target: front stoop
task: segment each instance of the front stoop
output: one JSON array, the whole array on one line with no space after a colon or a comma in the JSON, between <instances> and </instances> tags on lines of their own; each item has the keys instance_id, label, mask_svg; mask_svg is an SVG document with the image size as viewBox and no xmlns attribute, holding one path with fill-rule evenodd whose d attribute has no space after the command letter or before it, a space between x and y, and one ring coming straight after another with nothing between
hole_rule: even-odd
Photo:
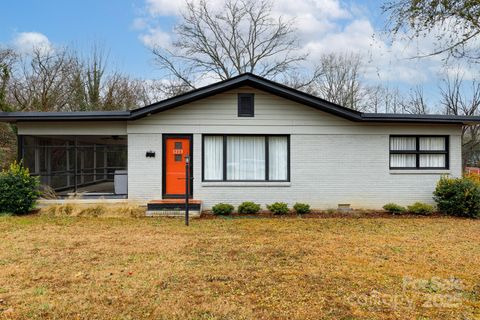
<instances>
[{"instance_id":1,"label":"front stoop","mask_svg":"<svg viewBox=\"0 0 480 320\"><path fill-rule=\"evenodd\" d=\"M185 217L185 199L164 199L162 200L152 200L147 203L147 207L146 216L155 217ZM202 200L189 199L189 217L199 217L201 213L202 207Z\"/></svg>"}]
</instances>

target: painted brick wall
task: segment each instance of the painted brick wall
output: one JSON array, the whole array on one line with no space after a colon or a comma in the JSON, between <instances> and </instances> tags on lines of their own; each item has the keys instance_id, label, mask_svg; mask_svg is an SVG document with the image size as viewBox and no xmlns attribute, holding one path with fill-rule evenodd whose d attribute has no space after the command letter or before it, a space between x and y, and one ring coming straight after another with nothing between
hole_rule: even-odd
<instances>
[{"instance_id":1,"label":"painted brick wall","mask_svg":"<svg viewBox=\"0 0 480 320\"><path fill-rule=\"evenodd\" d=\"M335 208L340 203L348 203L357 208L381 208L386 202L395 202L405 206L415 201L432 202L432 193L442 171L398 171L388 169L388 134L380 135L291 135L291 181L287 183L281 182L263 183L201 182L201 134L194 134L194 197L204 201L204 207L208 208L219 202L228 202L236 205L244 201L255 201L263 205L276 201L283 201L293 205L296 201L309 203L315 208ZM161 134L129 134L129 198L135 200L161 199L162 172L161 167ZM461 175L460 135L450 136L451 142L449 174L457 176ZM151 150L156 152L156 158L145 158L145 152Z\"/></svg>"},{"instance_id":2,"label":"painted brick wall","mask_svg":"<svg viewBox=\"0 0 480 320\"><path fill-rule=\"evenodd\" d=\"M339 203L349 203L355 208L381 208L386 202L395 202L402 205L407 205L417 201L433 203L432 194L436 183L441 175L438 171L424 171L412 173L411 171L391 171L388 167L388 159L389 135L291 135L291 183L260 183L257 188L254 183L226 183L222 187L220 183L201 182L201 165L199 161L195 161L195 198L203 200L206 208L218 202L228 202L236 205L244 201L255 201L263 205L276 201L288 202L291 206L296 202L306 202L319 209L336 208ZM461 155L459 147L460 136L451 136L450 173L456 176L461 175ZM201 153L201 146L196 142L195 149L197 156ZM200 142L200 134L196 140Z\"/></svg>"},{"instance_id":3,"label":"painted brick wall","mask_svg":"<svg viewBox=\"0 0 480 320\"><path fill-rule=\"evenodd\" d=\"M129 199L136 200L140 200L161 199L162 189L162 134L128 134L128 187ZM147 158L145 155L147 151L155 151L156 155L155 158Z\"/></svg>"},{"instance_id":4,"label":"painted brick wall","mask_svg":"<svg viewBox=\"0 0 480 320\"><path fill-rule=\"evenodd\" d=\"M263 204L278 201L285 201L291 205L296 202L308 202L315 208L334 208L340 203L348 203L357 208L379 208L389 201L405 205L418 201L432 202L432 192L441 174L446 173L457 176L461 175L461 146L460 142L461 126L453 125L381 124L355 123L251 88L245 87L208 98L128 123L127 128L129 139L128 157L129 177L129 198L136 200L161 199L162 189L162 133L194 133L194 197L204 201L204 207L208 208L219 202L229 202L236 205L243 201L250 200ZM235 134L291 134L291 183L237 183L231 182L210 183L201 181L201 137L202 133ZM450 135L450 171L389 171L389 138L390 134ZM237 92L255 92L255 118L237 118ZM145 152L151 150L156 152L156 158L145 158Z\"/></svg>"}]
</instances>

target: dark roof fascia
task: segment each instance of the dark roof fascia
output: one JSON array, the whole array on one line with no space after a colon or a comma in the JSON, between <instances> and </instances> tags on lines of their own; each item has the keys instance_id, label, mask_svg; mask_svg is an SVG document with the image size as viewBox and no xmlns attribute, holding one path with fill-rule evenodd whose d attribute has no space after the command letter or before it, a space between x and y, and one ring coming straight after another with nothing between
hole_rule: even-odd
<instances>
[{"instance_id":1,"label":"dark roof fascia","mask_svg":"<svg viewBox=\"0 0 480 320\"><path fill-rule=\"evenodd\" d=\"M335 104L289 87L257 76L249 73L247 73L191 91L181 95L168 99L159 102L139 109L132 110L131 121L142 117L164 111L200 99L215 95L215 94L243 86L250 86L279 96L291 100L295 101L338 116L354 121L361 121L361 113Z\"/></svg>"},{"instance_id":2,"label":"dark roof fascia","mask_svg":"<svg viewBox=\"0 0 480 320\"><path fill-rule=\"evenodd\" d=\"M129 119L130 115L130 111L100 111L96 112L0 112L0 121L9 122L15 122L26 121L30 122L45 121L125 121Z\"/></svg>"},{"instance_id":3,"label":"dark roof fascia","mask_svg":"<svg viewBox=\"0 0 480 320\"><path fill-rule=\"evenodd\" d=\"M435 124L465 124L476 123L480 122L480 116L469 116L447 115L424 115L410 114L399 114L363 113L361 116L363 122L372 122L395 123L412 123Z\"/></svg>"}]
</instances>

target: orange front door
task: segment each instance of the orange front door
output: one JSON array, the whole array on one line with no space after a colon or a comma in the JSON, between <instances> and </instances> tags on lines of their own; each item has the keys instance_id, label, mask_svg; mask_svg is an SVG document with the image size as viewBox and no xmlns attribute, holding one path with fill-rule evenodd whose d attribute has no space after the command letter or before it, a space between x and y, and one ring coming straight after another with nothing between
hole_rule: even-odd
<instances>
[{"instance_id":1,"label":"orange front door","mask_svg":"<svg viewBox=\"0 0 480 320\"><path fill-rule=\"evenodd\" d=\"M164 159L165 161L165 194L168 196L176 196L185 195L186 191L186 157L190 152L190 137L167 137L165 141L165 155Z\"/></svg>"}]
</instances>

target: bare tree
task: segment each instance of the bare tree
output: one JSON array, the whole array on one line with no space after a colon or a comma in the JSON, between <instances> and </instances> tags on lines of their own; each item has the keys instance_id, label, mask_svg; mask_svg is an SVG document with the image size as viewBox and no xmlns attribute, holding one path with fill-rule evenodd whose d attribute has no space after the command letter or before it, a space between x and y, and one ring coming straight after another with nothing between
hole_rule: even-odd
<instances>
[{"instance_id":1,"label":"bare tree","mask_svg":"<svg viewBox=\"0 0 480 320\"><path fill-rule=\"evenodd\" d=\"M436 55L446 53L453 57L480 60L480 54L478 42L480 38L480 2L476 0L445 0L441 1L435 0L392 0L386 2L383 7L384 12L388 14L390 22L387 28L393 36L404 33L408 35L411 39L420 37L424 37L429 34L435 35L436 43L436 48L425 56Z\"/></svg>"},{"instance_id":2,"label":"bare tree","mask_svg":"<svg viewBox=\"0 0 480 320\"><path fill-rule=\"evenodd\" d=\"M109 76L105 82L102 92L101 103L101 110L124 110L133 109L143 105L151 103L151 101L148 96L147 88L145 81L133 79L125 75L121 75L120 73L116 73Z\"/></svg>"},{"instance_id":3,"label":"bare tree","mask_svg":"<svg viewBox=\"0 0 480 320\"><path fill-rule=\"evenodd\" d=\"M209 4L206 0L194 1L189 0L180 22L174 29L176 38L171 49L158 47L153 49L156 62L160 68L167 71L177 81L182 81L181 89L194 89L198 80L207 75L212 78L227 79L242 73L251 72L264 77L271 78L282 76L287 72L295 69L297 63L305 59L306 55L299 52L299 48L292 20L287 20L282 17L273 18L271 1L265 0L227 0L222 8L216 8Z\"/></svg>"},{"instance_id":4,"label":"bare tree","mask_svg":"<svg viewBox=\"0 0 480 320\"><path fill-rule=\"evenodd\" d=\"M341 54L331 53L320 56L314 79L304 90L332 102L355 110L364 111L371 109L372 107L369 103L368 94L375 91L363 84L361 73L363 65L360 55L356 54Z\"/></svg>"},{"instance_id":5,"label":"bare tree","mask_svg":"<svg viewBox=\"0 0 480 320\"><path fill-rule=\"evenodd\" d=\"M401 113L400 103L401 101L401 97L398 88L391 89L389 88L384 88L384 104L385 112L388 113Z\"/></svg>"},{"instance_id":6,"label":"bare tree","mask_svg":"<svg viewBox=\"0 0 480 320\"><path fill-rule=\"evenodd\" d=\"M461 74L458 72L452 77L448 76L444 79L440 89L442 98L440 103L443 105L445 114L472 116L479 115L480 111L480 83L476 81L472 81L470 90L466 90L464 81ZM462 145L463 165L466 166L467 162L475 162L476 166L480 161L480 151L478 150L480 145L480 125L465 125L462 130ZM470 91L470 95L468 98L466 92Z\"/></svg>"},{"instance_id":7,"label":"bare tree","mask_svg":"<svg viewBox=\"0 0 480 320\"><path fill-rule=\"evenodd\" d=\"M429 114L429 107L424 94L423 88L421 86L417 86L411 89L407 97L398 101L398 104L401 109L401 113L414 114Z\"/></svg>"},{"instance_id":8,"label":"bare tree","mask_svg":"<svg viewBox=\"0 0 480 320\"><path fill-rule=\"evenodd\" d=\"M18 110L27 111L60 111L68 104L69 100L68 87L69 71L71 68L71 60L66 50L63 49L52 52L39 49L34 49L32 56L25 56L22 58L20 72L13 77L11 89L12 95Z\"/></svg>"},{"instance_id":9,"label":"bare tree","mask_svg":"<svg viewBox=\"0 0 480 320\"><path fill-rule=\"evenodd\" d=\"M147 82L138 79L134 79L117 71L108 67L108 56L101 47L95 45L92 49L90 54L87 58L83 58L75 51L71 51L72 60L70 76L70 99L68 105L69 110L83 111L96 110L119 110L132 109L150 103L147 91ZM154 92L155 88L148 88Z\"/></svg>"},{"instance_id":10,"label":"bare tree","mask_svg":"<svg viewBox=\"0 0 480 320\"><path fill-rule=\"evenodd\" d=\"M138 87L142 90L141 99L145 104L149 104L171 97L179 95L188 91L191 89L186 83L181 80L177 79L173 77L167 77L160 80L145 80L141 81L141 86Z\"/></svg>"},{"instance_id":11,"label":"bare tree","mask_svg":"<svg viewBox=\"0 0 480 320\"><path fill-rule=\"evenodd\" d=\"M117 77L118 72L114 70L107 73L107 65L108 57L100 46L94 45L90 53L86 58L82 58L78 52L72 50L70 54L73 60L70 83L71 89L71 97L69 105L70 110L84 111L95 110L103 110L105 107L102 100L105 93L107 83L113 78ZM108 109L113 108L109 104ZM118 107L120 110L123 106Z\"/></svg>"}]
</instances>

